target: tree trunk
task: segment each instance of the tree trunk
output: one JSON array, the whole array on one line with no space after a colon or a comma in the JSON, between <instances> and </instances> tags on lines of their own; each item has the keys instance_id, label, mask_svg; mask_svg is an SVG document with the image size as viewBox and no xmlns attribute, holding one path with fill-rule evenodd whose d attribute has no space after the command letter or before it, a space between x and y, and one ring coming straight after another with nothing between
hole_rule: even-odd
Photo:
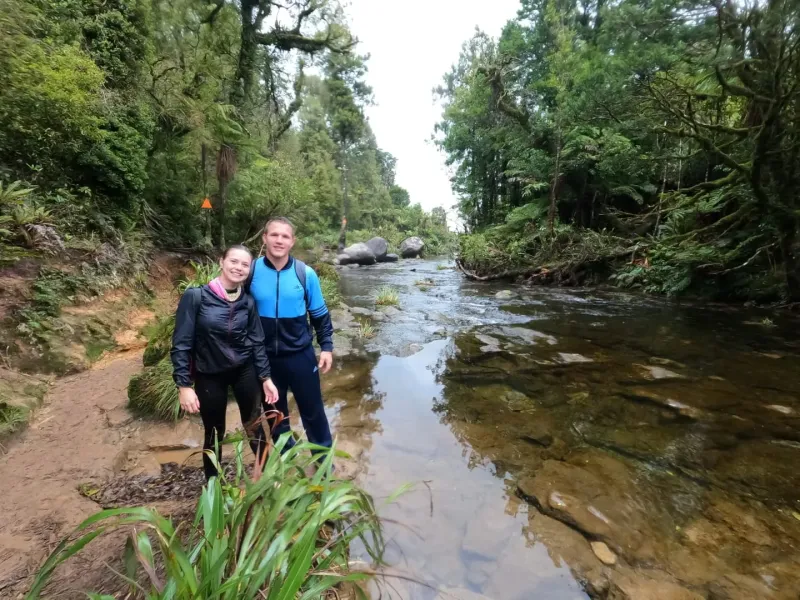
<instances>
[{"instance_id":1,"label":"tree trunk","mask_svg":"<svg viewBox=\"0 0 800 600\"><path fill-rule=\"evenodd\" d=\"M241 111L251 97L256 69L257 44L256 37L258 33L255 21L254 11L258 5L258 0L241 0L241 24L240 47L234 84L231 90L231 104Z\"/></svg>"},{"instance_id":2,"label":"tree trunk","mask_svg":"<svg viewBox=\"0 0 800 600\"><path fill-rule=\"evenodd\" d=\"M237 162L235 149L231 146L223 143L220 147L217 157L216 172L218 183L218 200L219 202L218 211L220 226L220 234L219 245L222 252L226 248L225 231L225 213L228 187L234 176L237 168Z\"/></svg>"},{"instance_id":3,"label":"tree trunk","mask_svg":"<svg viewBox=\"0 0 800 600\"><path fill-rule=\"evenodd\" d=\"M796 260L794 254L794 245L796 237L796 222L794 218L783 216L779 227L780 237L780 247L784 269L785 283L787 295L790 302L794 302L800 300L800 274L798 273Z\"/></svg>"},{"instance_id":4,"label":"tree trunk","mask_svg":"<svg viewBox=\"0 0 800 600\"><path fill-rule=\"evenodd\" d=\"M557 140L555 166L553 178L553 182L551 186L550 203L548 214L548 228L551 235L554 230L554 225L558 195L558 190L561 177L560 176L561 137L559 131Z\"/></svg>"}]
</instances>

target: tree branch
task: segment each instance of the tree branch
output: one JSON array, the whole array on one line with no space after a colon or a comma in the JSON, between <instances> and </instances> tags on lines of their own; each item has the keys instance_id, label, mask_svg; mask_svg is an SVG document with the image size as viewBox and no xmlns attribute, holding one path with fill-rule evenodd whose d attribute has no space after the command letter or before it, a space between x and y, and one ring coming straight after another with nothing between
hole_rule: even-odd
<instances>
[{"instance_id":1,"label":"tree branch","mask_svg":"<svg viewBox=\"0 0 800 600\"><path fill-rule=\"evenodd\" d=\"M200 23L211 25L213 26L215 20L219 13L225 5L225 0L217 0L214 7L211 11Z\"/></svg>"},{"instance_id":2,"label":"tree branch","mask_svg":"<svg viewBox=\"0 0 800 600\"><path fill-rule=\"evenodd\" d=\"M290 128L293 115L301 108L303 99L302 95L305 79L304 69L305 63L301 59L298 66L298 74L293 86L295 95L294 100L290 103L285 112L280 118L272 139L273 142L278 139Z\"/></svg>"},{"instance_id":3,"label":"tree branch","mask_svg":"<svg viewBox=\"0 0 800 600\"><path fill-rule=\"evenodd\" d=\"M341 39L333 35L331 27L328 28L327 35L323 38L313 38L305 36L294 31L277 27L268 33L260 33L255 36L256 43L263 46L269 46L284 51L299 50L311 55L327 50L338 53L347 52L355 46L357 41L352 37L341 43Z\"/></svg>"}]
</instances>

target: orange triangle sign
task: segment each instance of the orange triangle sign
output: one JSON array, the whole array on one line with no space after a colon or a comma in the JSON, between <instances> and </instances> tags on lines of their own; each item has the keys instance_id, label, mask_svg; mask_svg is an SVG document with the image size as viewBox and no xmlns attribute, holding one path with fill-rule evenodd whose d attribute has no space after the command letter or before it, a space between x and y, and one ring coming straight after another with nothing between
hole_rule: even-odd
<instances>
[{"instance_id":1,"label":"orange triangle sign","mask_svg":"<svg viewBox=\"0 0 800 600\"><path fill-rule=\"evenodd\" d=\"M201 205L201 209L211 209L212 207L210 200L206 197L203 201Z\"/></svg>"}]
</instances>

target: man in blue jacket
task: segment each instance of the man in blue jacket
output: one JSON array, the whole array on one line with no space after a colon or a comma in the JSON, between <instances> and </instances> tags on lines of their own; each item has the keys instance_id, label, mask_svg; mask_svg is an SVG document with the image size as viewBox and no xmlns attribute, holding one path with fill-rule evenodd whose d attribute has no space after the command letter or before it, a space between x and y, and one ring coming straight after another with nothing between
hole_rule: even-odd
<instances>
[{"instance_id":1,"label":"man in blue jacket","mask_svg":"<svg viewBox=\"0 0 800 600\"><path fill-rule=\"evenodd\" d=\"M295 242L294 227L288 219L280 217L269 221L264 229L263 240L266 249L264 257L255 261L249 288L255 300L265 337L265 343L271 367L273 381L279 392L276 408L286 417L273 433L275 441L282 434L290 430L287 392L291 389L296 401L308 440L314 444L331 447L332 439L321 393L319 372L327 373L333 365L333 329L329 313L322 295L319 279L315 271L289 255ZM318 362L313 348L309 317L314 329L321 352Z\"/></svg>"}]
</instances>

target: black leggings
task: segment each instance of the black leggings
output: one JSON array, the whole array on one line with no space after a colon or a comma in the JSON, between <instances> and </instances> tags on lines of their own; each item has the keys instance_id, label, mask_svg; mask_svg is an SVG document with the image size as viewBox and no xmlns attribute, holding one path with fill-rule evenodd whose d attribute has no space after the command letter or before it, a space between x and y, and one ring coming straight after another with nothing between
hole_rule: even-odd
<instances>
[{"instance_id":1,"label":"black leggings","mask_svg":"<svg viewBox=\"0 0 800 600\"><path fill-rule=\"evenodd\" d=\"M217 461L221 461L221 443L225 434L228 390L231 385L239 408L242 423L254 454L259 458L265 447L266 434L261 423L254 429L249 428L250 424L262 415L263 387L257 376L252 359L241 366L224 372L212 374L196 373L195 390L199 400L201 417L205 428L204 443L204 450L214 449L217 441ZM209 456L204 453L203 460L205 473L207 478L217 475L217 471Z\"/></svg>"}]
</instances>

